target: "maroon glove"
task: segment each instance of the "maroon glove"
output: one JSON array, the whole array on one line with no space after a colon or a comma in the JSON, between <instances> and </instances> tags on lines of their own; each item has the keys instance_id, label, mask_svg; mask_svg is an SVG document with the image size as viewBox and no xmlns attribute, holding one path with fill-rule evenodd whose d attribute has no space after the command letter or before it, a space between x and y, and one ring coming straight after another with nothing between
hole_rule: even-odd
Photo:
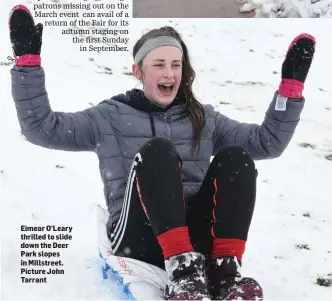
<instances>
[{"instance_id":1,"label":"maroon glove","mask_svg":"<svg viewBox=\"0 0 332 301\"><path fill-rule=\"evenodd\" d=\"M312 62L314 55L316 42L314 37L305 33L298 36L294 39L289 47L287 54L282 66L282 80L279 87L278 93L286 97L300 99L302 96L302 92L304 88L304 84Z\"/></svg>"},{"instance_id":2,"label":"maroon glove","mask_svg":"<svg viewBox=\"0 0 332 301\"><path fill-rule=\"evenodd\" d=\"M42 40L42 34L43 28L42 24L35 25L33 18L28 8L22 5L17 5L11 10L9 21L10 37L16 65L21 66L40 66L41 62L40 54L41 50Z\"/></svg>"}]
</instances>

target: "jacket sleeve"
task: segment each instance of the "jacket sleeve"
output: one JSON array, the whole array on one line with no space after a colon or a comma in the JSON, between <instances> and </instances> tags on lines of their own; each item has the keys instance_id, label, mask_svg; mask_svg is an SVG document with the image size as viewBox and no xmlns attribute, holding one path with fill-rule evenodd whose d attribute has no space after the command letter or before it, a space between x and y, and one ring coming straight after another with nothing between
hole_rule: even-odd
<instances>
[{"instance_id":1,"label":"jacket sleeve","mask_svg":"<svg viewBox=\"0 0 332 301\"><path fill-rule=\"evenodd\" d=\"M96 118L99 112L97 108L95 107L79 112L73 113L53 112L50 106L47 92L45 86L45 74L42 67L20 67L16 66L11 70L12 86L12 93L22 134L32 143L44 147L54 149L70 151L93 151L96 147L100 136Z\"/></svg>"},{"instance_id":2,"label":"jacket sleeve","mask_svg":"<svg viewBox=\"0 0 332 301\"><path fill-rule=\"evenodd\" d=\"M216 113L215 120L215 126L213 136L214 155L221 147L228 145L236 145L244 147L250 154L254 160L270 159L279 157L287 147L292 137L299 122L301 113L303 109L305 100L304 98L298 99L287 99L287 106L285 111L279 111L275 110L276 99L278 94L276 92L272 101L266 113L265 118L261 125L255 124L241 123L235 120L230 119L220 113Z\"/></svg>"}]
</instances>

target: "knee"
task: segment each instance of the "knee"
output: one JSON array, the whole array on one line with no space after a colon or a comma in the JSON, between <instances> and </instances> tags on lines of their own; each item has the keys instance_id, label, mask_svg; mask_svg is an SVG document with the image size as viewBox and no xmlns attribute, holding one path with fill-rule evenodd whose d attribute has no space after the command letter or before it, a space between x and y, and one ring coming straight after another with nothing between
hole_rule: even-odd
<instances>
[{"instance_id":1,"label":"knee","mask_svg":"<svg viewBox=\"0 0 332 301\"><path fill-rule=\"evenodd\" d=\"M214 159L218 164L218 166L226 165L230 166L231 165L237 168L241 166L249 167L247 168L250 169L255 169L255 164L251 156L247 150L241 146L237 146L232 145L221 148L214 157Z\"/></svg>"},{"instance_id":2,"label":"knee","mask_svg":"<svg viewBox=\"0 0 332 301\"><path fill-rule=\"evenodd\" d=\"M170 140L167 139L162 137L154 137L146 142L141 148L139 152L141 153L142 157L153 160L157 157L162 158L166 158L173 157L180 158L178 153L176 149Z\"/></svg>"},{"instance_id":3,"label":"knee","mask_svg":"<svg viewBox=\"0 0 332 301\"><path fill-rule=\"evenodd\" d=\"M145 143L145 146L151 147L155 149L162 150L169 149L173 149L174 147L171 141L168 139L161 137L155 137L149 140Z\"/></svg>"},{"instance_id":4,"label":"knee","mask_svg":"<svg viewBox=\"0 0 332 301\"><path fill-rule=\"evenodd\" d=\"M249 160L253 162L253 161L249 153L244 147L240 146L229 145L231 146L226 146L222 148L216 153L215 157L218 158L225 160L231 160L231 161L235 159L242 161L243 160Z\"/></svg>"}]
</instances>

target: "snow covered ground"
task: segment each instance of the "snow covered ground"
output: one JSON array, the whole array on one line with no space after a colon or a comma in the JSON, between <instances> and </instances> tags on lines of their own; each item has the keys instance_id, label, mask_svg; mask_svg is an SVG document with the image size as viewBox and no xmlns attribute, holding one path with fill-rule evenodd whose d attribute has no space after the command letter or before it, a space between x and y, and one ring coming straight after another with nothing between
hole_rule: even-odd
<instances>
[{"instance_id":1,"label":"snow covered ground","mask_svg":"<svg viewBox=\"0 0 332 301\"><path fill-rule=\"evenodd\" d=\"M255 10L257 18L265 17L274 18L321 18L332 17L332 0L236 0L240 3L243 3L243 6L239 10L243 12Z\"/></svg>"},{"instance_id":2,"label":"snow covered ground","mask_svg":"<svg viewBox=\"0 0 332 301\"><path fill-rule=\"evenodd\" d=\"M267 300L332 300L332 287L318 286L316 282L318 277L325 277L332 272L332 184L332 107L331 96L332 45L330 39L332 24L329 20L300 20L286 19L281 21L261 19L249 20L142 20L131 21L132 38L131 47L144 30L165 25L175 26L182 34L188 45L197 77L195 88L196 94L202 102L215 104L216 109L231 117L244 122L261 122L280 80L280 70L284 55L292 39L303 31L312 34L317 38L316 56L305 86L306 105L296 133L288 148L279 159L256 162L259 170L257 204L244 259L243 274L257 278L264 288ZM73 153L43 149L27 142L21 134L11 93L10 66L7 56L11 54L7 24L8 11L18 1L2 0L0 4L0 29L1 157L0 169L1 189L1 239L2 245L1 268L2 300L66 300L70 299L89 300L106 300L122 298L111 281L104 282L101 278L96 241L95 221L90 213L93 202L105 205L96 155L89 153ZM76 111L86 108L112 96L137 86L137 82L131 76L126 75L132 64L131 53L109 54L80 53L69 37L62 36L59 28L44 28L42 63L47 74L46 82L52 109L63 111ZM47 284L20 284L20 243L21 225L42 225L73 226L73 240L69 242L69 247L61 251L65 274L50 276ZM112 74L105 73L105 67L112 68Z\"/></svg>"}]
</instances>

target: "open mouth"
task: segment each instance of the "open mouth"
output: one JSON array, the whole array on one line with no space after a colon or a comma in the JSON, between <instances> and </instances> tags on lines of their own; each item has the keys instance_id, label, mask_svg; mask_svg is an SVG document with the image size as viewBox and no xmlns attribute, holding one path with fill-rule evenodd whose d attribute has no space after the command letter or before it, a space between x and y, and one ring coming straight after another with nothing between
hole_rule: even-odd
<instances>
[{"instance_id":1,"label":"open mouth","mask_svg":"<svg viewBox=\"0 0 332 301\"><path fill-rule=\"evenodd\" d=\"M158 87L162 94L166 95L170 94L173 90L174 88L174 84L158 84Z\"/></svg>"}]
</instances>

